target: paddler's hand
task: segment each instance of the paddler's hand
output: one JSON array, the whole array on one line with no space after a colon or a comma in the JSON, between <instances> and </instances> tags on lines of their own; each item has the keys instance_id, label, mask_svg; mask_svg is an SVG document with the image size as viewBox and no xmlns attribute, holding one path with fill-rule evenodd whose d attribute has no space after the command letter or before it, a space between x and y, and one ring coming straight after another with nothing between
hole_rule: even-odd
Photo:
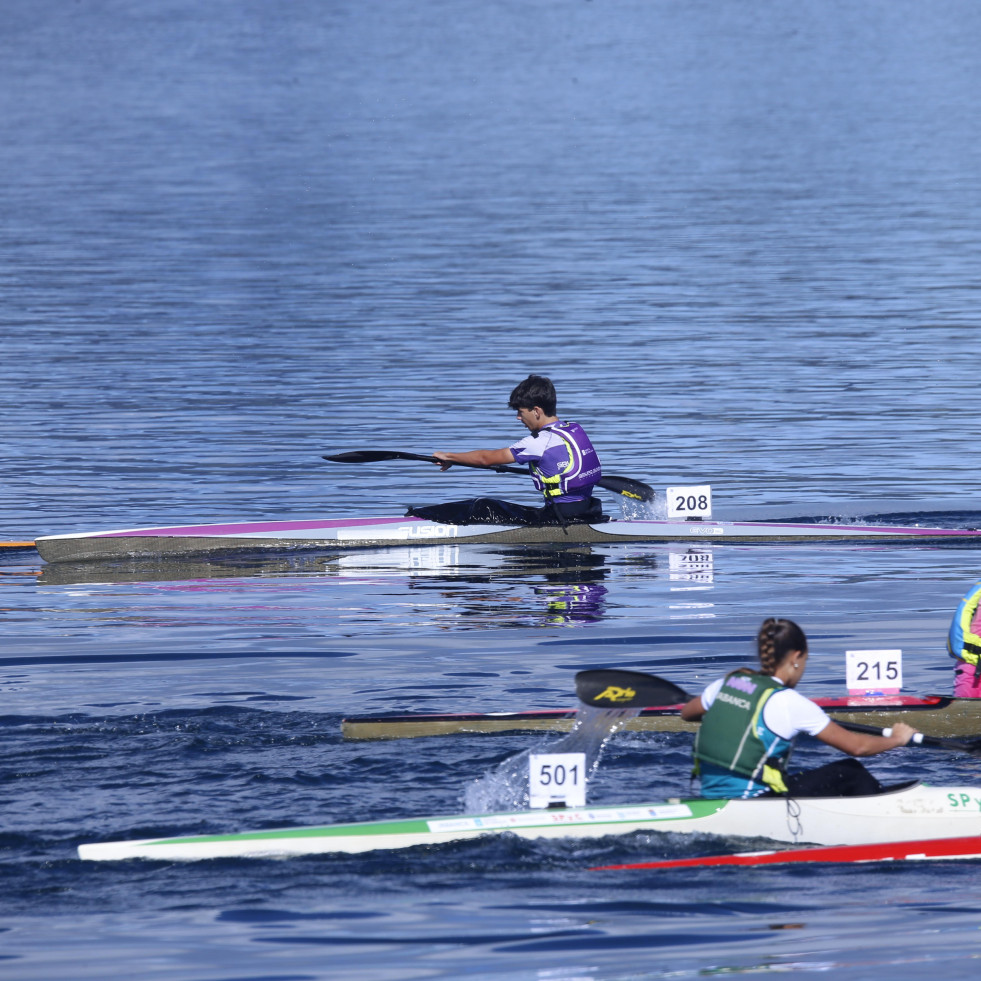
<instances>
[{"instance_id":1,"label":"paddler's hand","mask_svg":"<svg viewBox=\"0 0 981 981\"><path fill-rule=\"evenodd\" d=\"M447 458L448 454L441 452L434 452L433 456L435 461L442 471L448 470L452 465L451 461Z\"/></svg>"},{"instance_id":2,"label":"paddler's hand","mask_svg":"<svg viewBox=\"0 0 981 981\"><path fill-rule=\"evenodd\" d=\"M890 738L894 746L898 746L907 745L918 731L907 723L900 722L892 726L892 736Z\"/></svg>"}]
</instances>

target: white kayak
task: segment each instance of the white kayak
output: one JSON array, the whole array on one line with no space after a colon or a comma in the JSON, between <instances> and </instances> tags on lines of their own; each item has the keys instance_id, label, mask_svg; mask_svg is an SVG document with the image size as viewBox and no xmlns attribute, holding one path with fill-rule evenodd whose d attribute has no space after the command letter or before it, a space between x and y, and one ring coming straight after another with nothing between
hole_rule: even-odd
<instances>
[{"instance_id":1,"label":"white kayak","mask_svg":"<svg viewBox=\"0 0 981 981\"><path fill-rule=\"evenodd\" d=\"M360 853L375 850L440 845L507 833L529 839L595 838L639 832L696 833L799 844L854 845L918 839L930 840L981 835L981 787L933 787L914 781L873 796L797 799L792 801L779 797L743 800L675 799L662 802L535 810L474 815L453 815L223 834L86 844L79 846L79 858L90 860L154 859L171 861L235 857L264 858L329 853Z\"/></svg>"},{"instance_id":2,"label":"white kayak","mask_svg":"<svg viewBox=\"0 0 981 981\"><path fill-rule=\"evenodd\" d=\"M457 525L404 516L264 521L121 529L42 536L34 544L46 562L111 560L255 552L265 550L292 551L306 549L340 551L369 548L459 543L517 545L530 544L580 544L634 542L776 543L781 542L922 542L981 543L981 529L796 522L645 520L623 519L591 524L570 524L566 526L513 526L482 524Z\"/></svg>"}]
</instances>

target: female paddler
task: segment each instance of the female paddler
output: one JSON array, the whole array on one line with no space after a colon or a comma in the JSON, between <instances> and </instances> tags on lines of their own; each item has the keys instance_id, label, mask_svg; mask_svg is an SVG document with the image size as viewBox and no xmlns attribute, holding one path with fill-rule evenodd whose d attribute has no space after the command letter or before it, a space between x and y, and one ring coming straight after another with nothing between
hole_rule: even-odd
<instances>
[{"instance_id":1,"label":"female paddler","mask_svg":"<svg viewBox=\"0 0 981 981\"><path fill-rule=\"evenodd\" d=\"M759 668L739 669L712 683L683 707L681 717L688 721L702 720L694 742L695 772L700 775L702 796L713 798L743 798L769 794L786 794L793 797L846 796L876 793L883 788L877 779L856 759L837 760L819 768L791 774L785 771L794 739L801 731L853 756L870 756L907 743L916 732L909 724L897 723L889 737L853 732L834 723L821 707L795 690L806 668L808 652L806 636L799 626L788 619L765 619L757 637Z\"/></svg>"}]
</instances>

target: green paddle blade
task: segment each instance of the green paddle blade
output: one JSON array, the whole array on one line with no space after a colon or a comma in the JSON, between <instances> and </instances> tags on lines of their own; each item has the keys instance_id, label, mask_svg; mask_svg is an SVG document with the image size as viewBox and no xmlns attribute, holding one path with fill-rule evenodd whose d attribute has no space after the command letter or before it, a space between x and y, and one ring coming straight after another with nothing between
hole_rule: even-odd
<instances>
[{"instance_id":1,"label":"green paddle blade","mask_svg":"<svg viewBox=\"0 0 981 981\"><path fill-rule=\"evenodd\" d=\"M579 672L575 675L576 691L579 699L587 705L604 708L642 707L672 705L687 701L692 697L672 682L646 673L615 669L592 669Z\"/></svg>"}]
</instances>

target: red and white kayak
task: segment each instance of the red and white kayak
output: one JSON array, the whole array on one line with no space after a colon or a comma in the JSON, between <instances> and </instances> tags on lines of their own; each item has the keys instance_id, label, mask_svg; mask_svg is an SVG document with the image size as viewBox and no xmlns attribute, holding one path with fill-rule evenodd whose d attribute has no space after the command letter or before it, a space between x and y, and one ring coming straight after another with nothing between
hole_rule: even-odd
<instances>
[{"instance_id":1,"label":"red and white kayak","mask_svg":"<svg viewBox=\"0 0 981 981\"><path fill-rule=\"evenodd\" d=\"M799 799L791 802L781 797L760 797L746 800L678 799L649 803L532 810L472 815L450 815L295 828L85 844L78 848L80 858L93 860L154 859L170 861L236 857L261 858L330 853L358 853L460 842L508 833L527 839L585 839L632 833L702 834L823 845L871 845L899 841L981 837L981 787L932 787L915 781L871 796Z\"/></svg>"},{"instance_id":2,"label":"red and white kayak","mask_svg":"<svg viewBox=\"0 0 981 981\"><path fill-rule=\"evenodd\" d=\"M354 517L301 520L242 522L123 529L41 536L34 543L44 561L51 562L189 556L267 550L293 551L302 549L337 550L440 544L445 542L483 544L584 544L634 542L782 543L786 542L981 542L981 529L968 529L822 523L788 523L756 521L613 520L601 523L540 526L466 525L447 524L414 517Z\"/></svg>"}]
</instances>

